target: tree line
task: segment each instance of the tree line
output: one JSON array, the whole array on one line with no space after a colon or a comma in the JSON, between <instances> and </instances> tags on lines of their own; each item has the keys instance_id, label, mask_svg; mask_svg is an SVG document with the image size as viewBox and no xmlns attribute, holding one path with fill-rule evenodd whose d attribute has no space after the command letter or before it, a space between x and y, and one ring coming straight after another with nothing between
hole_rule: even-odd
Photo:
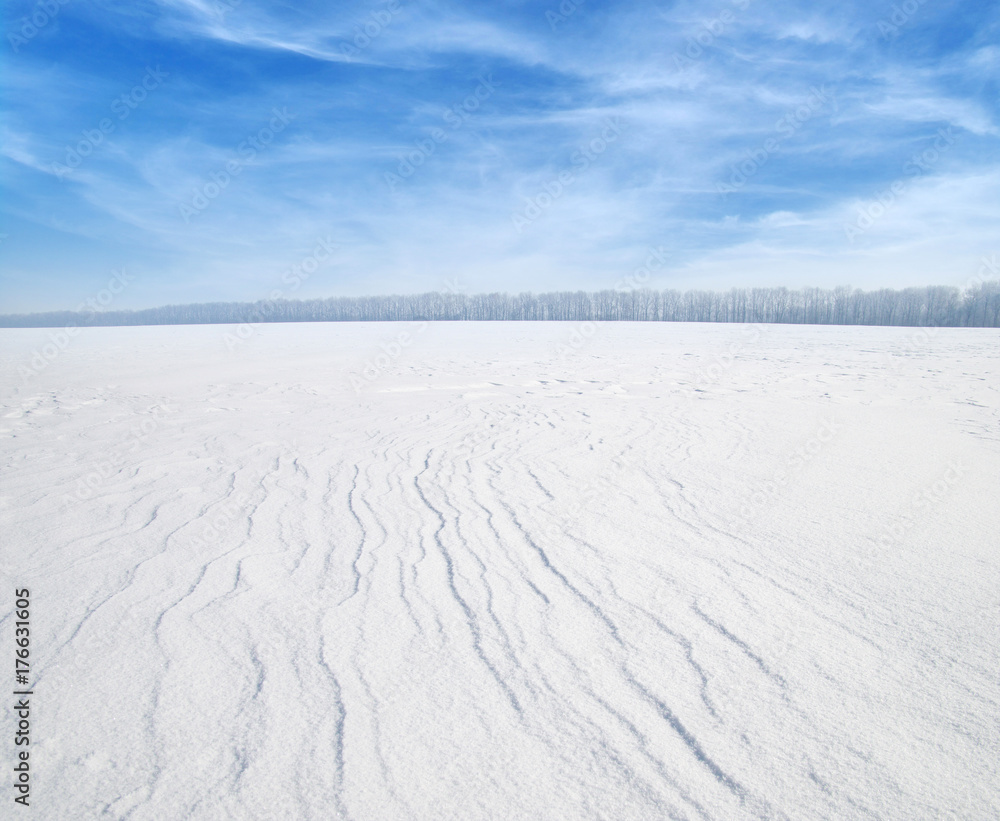
<instances>
[{"instance_id":1,"label":"tree line","mask_svg":"<svg viewBox=\"0 0 1000 821\"><path fill-rule=\"evenodd\" d=\"M449 291L409 295L325 298L306 300L273 299L250 303L222 302L165 306L152 309L80 312L68 311L0 316L0 327L74 327L180 324L234 324L268 322L365 321L641 321L967 327L1000 327L1000 280L985 280L961 289L947 285L866 291L849 288L733 288L727 291L630 289L517 294L497 293L468 295Z\"/></svg>"}]
</instances>

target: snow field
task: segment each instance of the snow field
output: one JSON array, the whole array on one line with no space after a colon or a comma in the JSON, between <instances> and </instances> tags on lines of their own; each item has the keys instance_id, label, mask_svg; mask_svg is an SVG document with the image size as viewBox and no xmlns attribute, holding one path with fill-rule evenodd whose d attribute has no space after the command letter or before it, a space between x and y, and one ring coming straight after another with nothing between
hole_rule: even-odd
<instances>
[{"instance_id":1,"label":"snow field","mask_svg":"<svg viewBox=\"0 0 1000 821\"><path fill-rule=\"evenodd\" d=\"M1000 587L1000 415L997 331L940 328L929 345L914 345L915 329L607 323L567 350L573 323L429 323L345 323L265 325L231 351L219 326L84 329L37 377L18 375L46 331L0 330L3 546L0 583L32 590L33 814L43 819L599 819L989 819L1000 809ZM405 330L415 340L361 384L351 378ZM0 635L13 635L9 608ZM15 719L5 705L3 733Z\"/></svg>"}]
</instances>

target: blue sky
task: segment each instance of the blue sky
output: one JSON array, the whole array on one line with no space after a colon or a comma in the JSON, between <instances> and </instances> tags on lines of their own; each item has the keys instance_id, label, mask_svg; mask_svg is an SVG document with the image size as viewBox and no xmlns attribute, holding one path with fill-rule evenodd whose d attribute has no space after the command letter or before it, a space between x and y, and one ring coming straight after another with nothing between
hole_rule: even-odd
<instances>
[{"instance_id":1,"label":"blue sky","mask_svg":"<svg viewBox=\"0 0 1000 821\"><path fill-rule=\"evenodd\" d=\"M881 2L539 2L461 3L403 0L346 3L185 0L117 3L45 0L5 3L0 130L0 313L72 308L104 289L115 271L126 270L128 284L108 307L135 308L185 302L458 290L474 292L613 288L658 250L651 287L964 285L1000 245L1000 6L980 0Z\"/></svg>"}]
</instances>

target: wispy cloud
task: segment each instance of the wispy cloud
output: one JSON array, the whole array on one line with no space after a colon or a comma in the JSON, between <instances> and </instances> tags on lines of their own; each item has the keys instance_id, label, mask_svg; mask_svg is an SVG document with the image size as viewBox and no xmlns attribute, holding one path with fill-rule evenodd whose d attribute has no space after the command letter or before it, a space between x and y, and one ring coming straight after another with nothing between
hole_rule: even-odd
<instances>
[{"instance_id":1,"label":"wispy cloud","mask_svg":"<svg viewBox=\"0 0 1000 821\"><path fill-rule=\"evenodd\" d=\"M949 281L953 261L997 248L1000 220L988 190L998 174L997 8L967 1L942 9L925 4L889 37L878 25L888 11L860 3L816 4L721 0L716 4L585 3L554 26L544 5L480 7L440 1L287 6L258 1L163 0L152 4L67 4L52 28L6 59L0 162L5 167L0 285L7 310L58 308L60 288L112 261L144 272L122 298L133 308L170 301L258 298L275 274L327 234L337 237L339 252L302 295L434 290L443 276L458 277L470 291L608 287L651 246L669 248L670 262L651 285L806 284L902 285L914 281ZM898 180L905 189L883 216L849 242L843 228ZM121 119L111 106L152 68L170 76ZM290 124L249 157L239 146L265 128L275 108L295 114ZM584 164L579 159L610 118L622 124L622 137ZM53 168L90 133L94 143L72 174L55 174ZM942 128L956 139L914 173L906 164L932 150ZM511 217L534 201L541 214L519 232ZM389 187L385 175L407 168L408 156L421 167ZM29 6L14 2L5 13L10 26ZM474 94L485 76L492 77L490 94ZM573 181L546 193L568 171ZM97 141L104 118L114 126Z\"/></svg>"}]
</instances>

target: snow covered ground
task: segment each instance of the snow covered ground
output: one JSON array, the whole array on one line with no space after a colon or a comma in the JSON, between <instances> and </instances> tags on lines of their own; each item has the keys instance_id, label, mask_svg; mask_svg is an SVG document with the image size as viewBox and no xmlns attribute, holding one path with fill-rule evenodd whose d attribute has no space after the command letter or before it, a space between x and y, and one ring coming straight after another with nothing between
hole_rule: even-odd
<instances>
[{"instance_id":1,"label":"snow covered ground","mask_svg":"<svg viewBox=\"0 0 1000 821\"><path fill-rule=\"evenodd\" d=\"M1000 813L1000 337L992 330L650 324L404 323L176 327L87 329L52 357L51 330L0 330L2 473L2 650L13 649L12 590L28 586L32 602L32 819L238 819L995 819ZM1 715L8 807L15 717L9 695Z\"/></svg>"}]
</instances>

